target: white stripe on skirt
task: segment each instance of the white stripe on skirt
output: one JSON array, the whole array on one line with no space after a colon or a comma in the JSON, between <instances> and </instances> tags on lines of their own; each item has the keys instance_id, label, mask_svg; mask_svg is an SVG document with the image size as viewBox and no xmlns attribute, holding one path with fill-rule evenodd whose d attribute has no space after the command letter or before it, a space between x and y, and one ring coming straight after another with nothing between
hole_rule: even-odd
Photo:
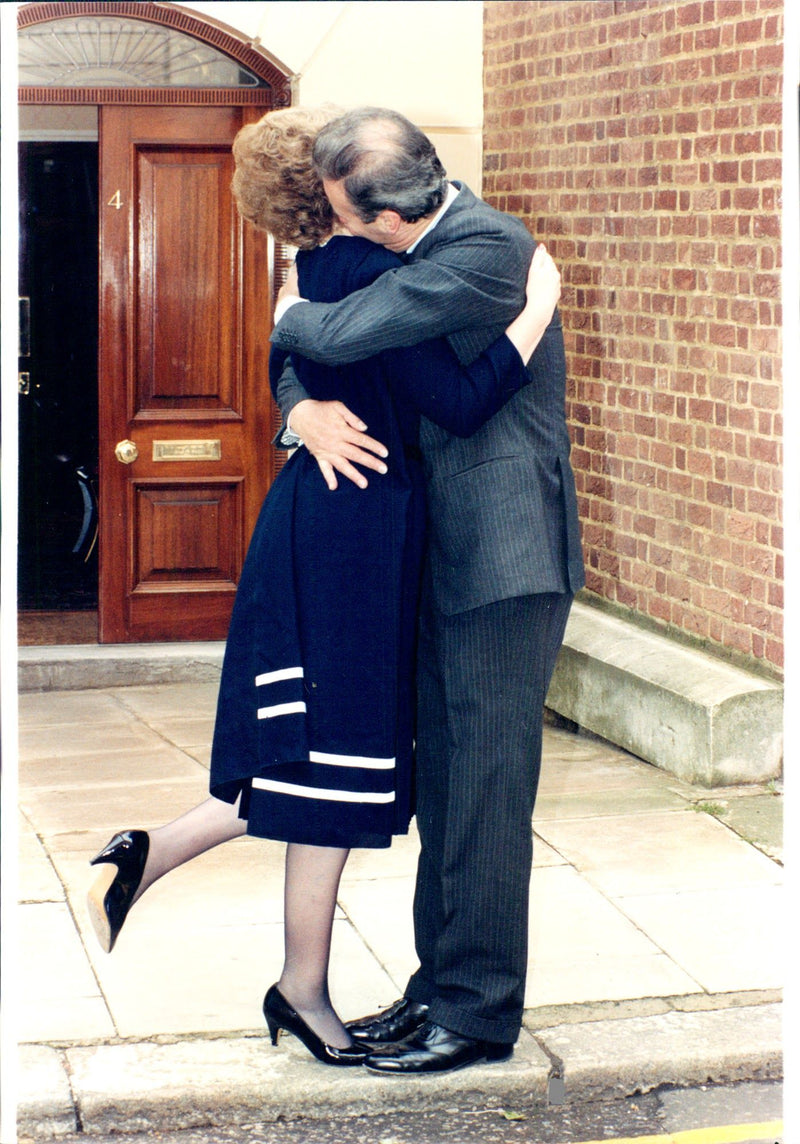
<instances>
[{"instance_id":1,"label":"white stripe on skirt","mask_svg":"<svg viewBox=\"0 0 800 1144\"><path fill-rule=\"evenodd\" d=\"M300 678L304 678L304 671L302 666L297 666L273 671L261 674L255 677L255 686L260 686L282 681L287 679Z\"/></svg>"},{"instance_id":2,"label":"white stripe on skirt","mask_svg":"<svg viewBox=\"0 0 800 1144\"><path fill-rule=\"evenodd\" d=\"M306 712L306 704L302 701L297 701L270 706L257 709L257 715L258 719L267 719L289 714L302 713Z\"/></svg>"},{"instance_id":3,"label":"white stripe on skirt","mask_svg":"<svg viewBox=\"0 0 800 1144\"><path fill-rule=\"evenodd\" d=\"M391 770L395 768L395 759L347 755L309 751L309 762L326 765L372 769Z\"/></svg>"},{"instance_id":4,"label":"white stripe on skirt","mask_svg":"<svg viewBox=\"0 0 800 1144\"><path fill-rule=\"evenodd\" d=\"M309 787L256 777L252 781L253 788L272 791L276 793L306 798L314 798L338 802L389 803L395 801L395 793L363 792L348 791Z\"/></svg>"}]
</instances>

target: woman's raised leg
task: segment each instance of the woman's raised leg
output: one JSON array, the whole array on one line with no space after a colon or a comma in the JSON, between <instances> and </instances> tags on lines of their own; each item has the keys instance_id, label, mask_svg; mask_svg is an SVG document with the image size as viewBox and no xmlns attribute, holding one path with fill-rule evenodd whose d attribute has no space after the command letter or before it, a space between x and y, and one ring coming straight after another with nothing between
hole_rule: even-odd
<instances>
[{"instance_id":1,"label":"woman's raised leg","mask_svg":"<svg viewBox=\"0 0 800 1144\"><path fill-rule=\"evenodd\" d=\"M170 823L149 831L149 850L140 885L133 899L133 903L160 877L211 848L246 834L247 822L238 816L238 801L232 804L210 797Z\"/></svg>"},{"instance_id":2,"label":"woman's raised leg","mask_svg":"<svg viewBox=\"0 0 800 1144\"><path fill-rule=\"evenodd\" d=\"M102 948L108 953L112 950L130 909L150 885L166 873L211 848L246 833L246 822L238 816L238 803L230 804L211 797L170 823L149 832L141 830L125 830L116 835L92 861L92 865L99 867L98 875L88 894L89 915Z\"/></svg>"}]
</instances>

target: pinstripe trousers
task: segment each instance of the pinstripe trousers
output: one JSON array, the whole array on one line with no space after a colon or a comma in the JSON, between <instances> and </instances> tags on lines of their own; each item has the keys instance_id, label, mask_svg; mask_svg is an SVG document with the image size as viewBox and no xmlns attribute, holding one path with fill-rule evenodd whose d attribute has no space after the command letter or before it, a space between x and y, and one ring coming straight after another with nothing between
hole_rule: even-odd
<instances>
[{"instance_id":1,"label":"pinstripe trousers","mask_svg":"<svg viewBox=\"0 0 800 1144\"><path fill-rule=\"evenodd\" d=\"M532 861L532 819L540 768L544 701L568 617L573 595L546 593L503 600L450 617L437 612L426 589L420 626L416 812L421 844L414 908L415 940L420 967L408 983L406 997L430 1005L429 1018L459 1035L506 1043L516 1041L522 1020L527 959L529 885Z\"/></svg>"}]
</instances>

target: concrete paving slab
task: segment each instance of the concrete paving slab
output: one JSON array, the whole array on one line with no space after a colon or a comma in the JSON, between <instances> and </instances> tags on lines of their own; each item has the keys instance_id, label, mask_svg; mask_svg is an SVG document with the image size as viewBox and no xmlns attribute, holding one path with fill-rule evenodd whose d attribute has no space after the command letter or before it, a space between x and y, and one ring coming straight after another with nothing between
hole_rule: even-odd
<instances>
[{"instance_id":1,"label":"concrete paving slab","mask_svg":"<svg viewBox=\"0 0 800 1144\"><path fill-rule=\"evenodd\" d=\"M85 782L73 786L60 759L54 771L47 755L29 769L20 788L26 819L21 832L28 899L71 916L72 938L95 989L94 996L51 996L29 1014L26 1035L69 1045L77 1060L101 1062L80 1094L87 1133L134 1124L139 1118L218 1114L225 1123L277 1114L293 1095L283 1078L291 1073L310 1110L325 1090L358 1107L354 1080L317 1065L291 1037L273 1050L264 1034L261 1000L283 961L281 918L283 846L245 838L211 852L164 879L137 905L112 956L102 954L88 925L83 899L92 876L86 862L120 827L158 827L207 797L209 744L188 743L210 724L208 712L189 711L181 704L206 702L218 683L194 680L178 685L24 697L28 726L48 725L51 744L64 726L77 736L84 721L117 733L131 724L145 729L188 777L164 776L154 764L142 782L135 773L136 750L118 775L95 751L82 755ZM544 1035L565 1025L598 1032L648 1014L703 1016L726 1005L752 1014L777 995L755 984L770 959L757 956L757 938L779 925L781 868L735 834L735 826L691 810L691 804L717 797L597 740L547 727L544 770L535 826L529 1024ZM355 851L346 867L334 938L331 993L346 1020L396 1000L415 965L410 905L419 842L413 832L386 852ZM402 1101L487 1100L486 1076L496 1077L499 1104L528 1092L527 1076L491 1065L423 1084L361 1076L372 1112L376 1098L392 1108ZM247 1043L257 1056L251 1082L221 1070L239 1041L247 1074ZM752 1053L751 1072L759 1073L762 1042L745 1021L731 1044ZM41 970L53 983L61 979L60 946L51 942ZM626 1045L608 1032L609 1059L622 1077ZM665 1047L647 1075L674 1076L677 1069ZM103 1055L120 1048L131 1054L131 1071L101 1086L125 1057ZM544 1096L547 1058L539 1051L531 1074ZM687 1025L681 1035L699 1054L704 1048L701 1028ZM158 1072L168 1049L176 1053L165 1066L179 1103ZM749 946L736 927L739 921L755 918ZM723 945L748 951L737 966ZM220 1052L215 1066L203 1052L211 1044ZM637 1052L646 1033L629 1028ZM726 984L737 983L737 993L710 993ZM596 1091L588 1081L581 1091L590 1099ZM632 1073L645 1075L634 1054ZM737 787L724 802L745 796ZM136 1080L126 1095L126 1075Z\"/></svg>"},{"instance_id":2,"label":"concrete paving slab","mask_svg":"<svg viewBox=\"0 0 800 1144\"><path fill-rule=\"evenodd\" d=\"M86 911L86 891L93 878L86 860L99 847L59 851L54 859L70 892L71 904L91 961L115 1015L119 1003L137 1012L157 1010L152 1030L166 1032L157 1012L165 995L150 996L146 990L149 980L166 974L179 977L175 988L189 992L182 1006L195 1023L198 1009L192 990L209 992L206 948L212 943L216 962L244 958L249 967L253 958L259 973L248 994L263 993L264 959L277 977L283 948L283 902L284 844L243 838L200 856L155 884L134 908L111 956L104 954L96 942ZM345 996L353 965L358 967L353 1002L353 1017L364 1011L364 985L371 981L375 995L396 997L397 985L388 983L385 975L374 973L374 958L363 959L363 943L341 963ZM260 1024L260 1011L250 995L242 1000L248 1014L244 1024L228 1025L234 1019L228 1001L217 996L219 1007L213 1028L246 1027ZM182 951L182 973L162 963L159 952L163 946ZM255 925L271 924L268 952L259 954L259 937L248 933ZM256 943L251 954L230 946L243 936L248 949ZM189 975L191 986L180 978Z\"/></svg>"},{"instance_id":3,"label":"concrete paving slab","mask_svg":"<svg viewBox=\"0 0 800 1144\"><path fill-rule=\"evenodd\" d=\"M362 991L360 1016L394 1002L402 993L411 974L418 966L414 944L412 914L414 888L414 874L404 876L366 881L349 882L341 888L339 900L349 920L398 988L388 1000L385 993L368 995Z\"/></svg>"},{"instance_id":4,"label":"concrete paving slab","mask_svg":"<svg viewBox=\"0 0 800 1144\"><path fill-rule=\"evenodd\" d=\"M52 724L41 726L20 726L19 739L20 759L29 762L37 760L55 759L65 762L69 756L92 756L99 762L109 755L120 753L128 755L135 753L145 756L150 751L164 749L165 745L161 737L140 721L133 720L116 723Z\"/></svg>"},{"instance_id":5,"label":"concrete paving slab","mask_svg":"<svg viewBox=\"0 0 800 1144\"><path fill-rule=\"evenodd\" d=\"M782 887L777 885L733 885L720 888L618 898L617 905L658 944L677 964L681 966L709 992L722 993L745 989L764 989L781 988L785 980L785 951L787 947L783 922L785 918Z\"/></svg>"},{"instance_id":6,"label":"concrete paving slab","mask_svg":"<svg viewBox=\"0 0 800 1144\"><path fill-rule=\"evenodd\" d=\"M111 692L31 692L19 694L19 718L21 726L38 727L56 724L74 724L85 726L89 724L128 723L135 720L135 715L124 707Z\"/></svg>"},{"instance_id":7,"label":"concrete paving slab","mask_svg":"<svg viewBox=\"0 0 800 1144\"><path fill-rule=\"evenodd\" d=\"M101 824L98 828L52 833L43 832L42 836L47 852L55 866L60 872L59 876L67 880L61 859L65 857L79 860L81 867L81 885L83 883L89 862L111 838L107 825ZM133 825L126 820L126 826Z\"/></svg>"},{"instance_id":8,"label":"concrete paving slab","mask_svg":"<svg viewBox=\"0 0 800 1144\"><path fill-rule=\"evenodd\" d=\"M152 725L158 719L171 719L176 716L214 718L216 709L219 686L218 681L185 682L144 686L134 686L110 689L108 693L130 712Z\"/></svg>"},{"instance_id":9,"label":"concrete paving slab","mask_svg":"<svg viewBox=\"0 0 800 1144\"><path fill-rule=\"evenodd\" d=\"M181 747L187 755L196 761L208 772L210 771L211 757L211 747L210 743L195 745L185 745Z\"/></svg>"},{"instance_id":10,"label":"concrete paving slab","mask_svg":"<svg viewBox=\"0 0 800 1144\"><path fill-rule=\"evenodd\" d=\"M19 834L19 870L18 901L23 902L58 902L64 900L64 890L48 854L27 822L23 818Z\"/></svg>"},{"instance_id":11,"label":"concrete paving slab","mask_svg":"<svg viewBox=\"0 0 800 1144\"><path fill-rule=\"evenodd\" d=\"M67 995L78 996L99 996L97 983L87 963L84 950L77 934L67 905L63 902L26 903L19 909L19 961L18 965L23 993L46 1001ZM50 951L53 947L58 950L58 971L54 974Z\"/></svg>"},{"instance_id":12,"label":"concrete paving slab","mask_svg":"<svg viewBox=\"0 0 800 1144\"><path fill-rule=\"evenodd\" d=\"M118 1034L103 997L75 997L69 996L47 999L35 996L24 1001L24 1015L18 1022L20 1044L75 1043L93 1043L112 1039Z\"/></svg>"},{"instance_id":13,"label":"concrete paving slab","mask_svg":"<svg viewBox=\"0 0 800 1144\"><path fill-rule=\"evenodd\" d=\"M198 766L196 776L141 783L133 782L95 786L89 783L66 790L26 789L20 794L20 806L40 835L49 838L54 835L98 831L106 842L118 829L133 826L149 829L177 817L208 796L207 776Z\"/></svg>"},{"instance_id":14,"label":"concrete paving slab","mask_svg":"<svg viewBox=\"0 0 800 1144\"><path fill-rule=\"evenodd\" d=\"M64 1057L58 1050L42 1045L22 1045L19 1050L15 1082L20 1135L28 1126L38 1134L55 1137L78 1131L78 1124Z\"/></svg>"},{"instance_id":15,"label":"concrete paving slab","mask_svg":"<svg viewBox=\"0 0 800 1144\"><path fill-rule=\"evenodd\" d=\"M348 918L334 922L330 976L330 989L334 1006L344 1021L355 1019L375 1010L371 1003L373 998L383 999L389 997L389 1004L401 996L411 968L416 968L416 957L411 967L402 967L399 976L395 976L390 967L386 966L379 955L365 940L363 935L353 927ZM276 973L267 985L277 977Z\"/></svg>"},{"instance_id":16,"label":"concrete paving slab","mask_svg":"<svg viewBox=\"0 0 800 1144\"><path fill-rule=\"evenodd\" d=\"M199 716L180 716L157 718L152 718L148 725L167 742L185 751L189 748L208 748L209 752L214 730L214 716Z\"/></svg>"},{"instance_id":17,"label":"concrete paving slab","mask_svg":"<svg viewBox=\"0 0 800 1144\"><path fill-rule=\"evenodd\" d=\"M201 856L155 884L134 908L111 956L104 953L96 942L84 901L93 876L86 863L86 854L73 851L55 857L70 891L70 901L93 967L121 1036L261 1028L260 1005L264 990L280 969L283 945L282 910L284 847L280 844L242 838Z\"/></svg>"},{"instance_id":18,"label":"concrete paving slab","mask_svg":"<svg viewBox=\"0 0 800 1144\"><path fill-rule=\"evenodd\" d=\"M539 791L578 791L623 790L638 789L644 786L667 789L689 787L674 776L607 743L548 728L544 734L543 761Z\"/></svg>"},{"instance_id":19,"label":"concrete paving slab","mask_svg":"<svg viewBox=\"0 0 800 1144\"><path fill-rule=\"evenodd\" d=\"M119 1036L142 1037L263 1030L261 1007L265 991L279 975L283 959L282 886L273 897L265 896L227 908L215 889L204 910L185 910L177 871L171 887L161 882L138 903L110 956L104 953L96 942L84 909L78 915L88 955ZM398 986L388 978L377 958L342 915L334 924L331 989L344 1014L355 1017L363 1013L366 996L398 996Z\"/></svg>"},{"instance_id":20,"label":"concrete paving slab","mask_svg":"<svg viewBox=\"0 0 800 1144\"><path fill-rule=\"evenodd\" d=\"M83 789L87 786L117 785L175 778L179 779L197 777L199 773L198 762L159 738L140 750L111 750L97 754L78 752L61 755L47 753L44 757L24 757L19 763L19 779L27 791L46 789L54 790Z\"/></svg>"},{"instance_id":21,"label":"concrete paving slab","mask_svg":"<svg viewBox=\"0 0 800 1144\"><path fill-rule=\"evenodd\" d=\"M782 873L775 863L743 841L710 816L686 809L625 816L537 823L537 831L568 860L582 870L601 891L611 897L748 884L767 885L780 883Z\"/></svg>"},{"instance_id":22,"label":"concrete paving slab","mask_svg":"<svg viewBox=\"0 0 800 1144\"><path fill-rule=\"evenodd\" d=\"M686 802L680 795L662 786L641 786L637 789L611 788L553 793L545 789L537 796L534 824L555 819L563 820L649 813L655 811L685 809Z\"/></svg>"},{"instance_id":23,"label":"concrete paving slab","mask_svg":"<svg viewBox=\"0 0 800 1144\"><path fill-rule=\"evenodd\" d=\"M548 717L553 715L546 709L543 733L543 741L546 746L547 759L563 759L579 761L613 761L616 757L624 765L643 766L650 771L653 766L615 744L582 728L566 727L556 724L548 723ZM661 775L660 768L654 768Z\"/></svg>"},{"instance_id":24,"label":"concrete paving slab","mask_svg":"<svg viewBox=\"0 0 800 1144\"><path fill-rule=\"evenodd\" d=\"M534 860L534 868L541 867L546 867L566 864L565 859L552 847L547 843L542 838L535 834L533 854Z\"/></svg>"},{"instance_id":25,"label":"concrete paving slab","mask_svg":"<svg viewBox=\"0 0 800 1144\"><path fill-rule=\"evenodd\" d=\"M672 996L691 990L699 992L702 988L663 953L640 956L597 957L594 962L568 962L562 965L547 964L536 968L535 975L526 981L525 1008L531 1010L532 1028L536 1021L536 1011L543 1007L571 1005L612 1001L638 1000L642 998Z\"/></svg>"},{"instance_id":26,"label":"concrete paving slab","mask_svg":"<svg viewBox=\"0 0 800 1144\"><path fill-rule=\"evenodd\" d=\"M614 1099L668 1084L685 1085L776 1078L782 1074L781 1018L779 1005L766 1005L728 1010L688 1013L672 1013L550 1028L540 1034L541 1043L562 1062L567 1102Z\"/></svg>"},{"instance_id":27,"label":"concrete paving slab","mask_svg":"<svg viewBox=\"0 0 800 1144\"><path fill-rule=\"evenodd\" d=\"M93 951L91 957L119 1037L144 1039L165 1034L183 1035L262 1030L261 1004L265 990L277 974L282 960L282 927L276 924L252 925L183 930L180 936L140 928L135 937L109 955Z\"/></svg>"},{"instance_id":28,"label":"concrete paving slab","mask_svg":"<svg viewBox=\"0 0 800 1144\"><path fill-rule=\"evenodd\" d=\"M700 990L698 982L672 961L650 938L645 930L638 928L610 902L569 866L534 870L531 885L531 908L529 922L529 964L525 1003L526 1008L548 1005L692 993Z\"/></svg>"},{"instance_id":29,"label":"concrete paving slab","mask_svg":"<svg viewBox=\"0 0 800 1144\"><path fill-rule=\"evenodd\" d=\"M17 968L19 1004L16 1015L20 1042L106 1037L114 1034L97 981L92 973L66 903L40 903L21 905L19 913L18 956Z\"/></svg>"},{"instance_id":30,"label":"concrete paving slab","mask_svg":"<svg viewBox=\"0 0 800 1144\"><path fill-rule=\"evenodd\" d=\"M343 885L352 881L371 880L379 880L398 876L403 877L416 870L419 853L419 839L415 821L411 822L408 835L395 837L390 848L379 850L351 850L342 878ZM538 866L560 864L564 864L565 860L541 838L534 837L534 864Z\"/></svg>"},{"instance_id":31,"label":"concrete paving slab","mask_svg":"<svg viewBox=\"0 0 800 1144\"><path fill-rule=\"evenodd\" d=\"M342 883L347 884L354 881L371 880L380 880L395 877L405 877L411 871L415 871L419 853L419 839L415 822L412 822L408 834L394 839L391 847L378 850L356 849L351 852L343 873Z\"/></svg>"},{"instance_id":32,"label":"concrete paving slab","mask_svg":"<svg viewBox=\"0 0 800 1144\"><path fill-rule=\"evenodd\" d=\"M53 756L61 762L67 753L91 754L102 758L109 752L129 750L133 747L144 756L150 751L165 745L194 746L208 752L212 738L215 702L209 703L209 695L216 695L216 685L187 685L174 685L175 694L167 700L159 694L160 688L121 689L117 692L34 694L21 696L21 719L23 726L20 737L21 753L25 760ZM124 697L127 691L137 692L134 697ZM197 708L200 713L186 714Z\"/></svg>"},{"instance_id":33,"label":"concrete paving slab","mask_svg":"<svg viewBox=\"0 0 800 1144\"><path fill-rule=\"evenodd\" d=\"M649 955L659 951L649 938L574 869L570 865L533 870L530 893L529 939L535 965L567 959L587 961L600 955Z\"/></svg>"},{"instance_id":34,"label":"concrete paving slab","mask_svg":"<svg viewBox=\"0 0 800 1144\"><path fill-rule=\"evenodd\" d=\"M770 857L780 860L783 854L783 806L782 799L771 793L755 794L751 792L747 794L732 795L721 799L722 811L717 815L723 823L733 829L739 836L755 845Z\"/></svg>"},{"instance_id":35,"label":"concrete paving slab","mask_svg":"<svg viewBox=\"0 0 800 1144\"><path fill-rule=\"evenodd\" d=\"M343 1117L439 1107L451 1100L461 1107L497 1107L514 1098L544 1103L550 1063L531 1037L523 1037L510 1061L470 1068L444 1077L386 1079L359 1069L334 1069L317 1063L293 1037L283 1037L275 1049L266 1037L185 1042L170 1045L140 1044L68 1049L67 1056L85 1130L92 1133L174 1129L246 1122L256 1117L261 1120Z\"/></svg>"}]
</instances>

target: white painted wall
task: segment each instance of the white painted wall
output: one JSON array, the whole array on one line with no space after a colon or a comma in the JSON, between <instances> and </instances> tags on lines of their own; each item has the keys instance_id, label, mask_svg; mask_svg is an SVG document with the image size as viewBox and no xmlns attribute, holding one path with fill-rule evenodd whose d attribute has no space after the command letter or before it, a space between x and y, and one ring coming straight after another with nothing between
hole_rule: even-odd
<instances>
[{"instance_id":1,"label":"white painted wall","mask_svg":"<svg viewBox=\"0 0 800 1144\"><path fill-rule=\"evenodd\" d=\"M207 16L254 39L293 74L295 104L331 103L346 109L365 104L393 107L406 115L430 135L450 176L464 180L479 194L481 186L483 104L482 79L483 0L249 0L228 2L212 0L182 5L190 11Z\"/></svg>"}]
</instances>

